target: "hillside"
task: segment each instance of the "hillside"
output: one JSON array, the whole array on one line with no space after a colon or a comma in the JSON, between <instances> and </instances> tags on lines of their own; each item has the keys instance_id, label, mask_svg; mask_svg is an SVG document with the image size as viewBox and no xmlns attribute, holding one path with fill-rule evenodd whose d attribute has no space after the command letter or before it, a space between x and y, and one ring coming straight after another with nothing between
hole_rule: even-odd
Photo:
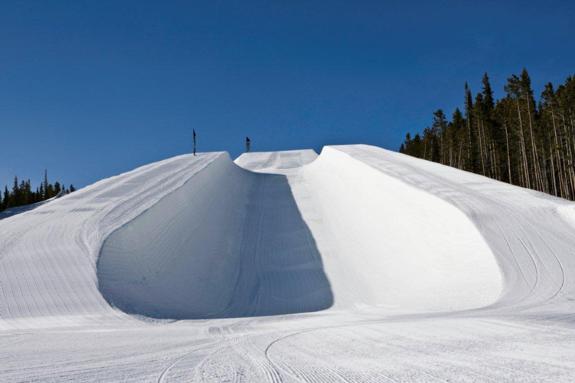
<instances>
[{"instance_id":1,"label":"hillside","mask_svg":"<svg viewBox=\"0 0 575 383\"><path fill-rule=\"evenodd\" d=\"M310 381L410 381L457 380L536 381L552 376L555 381L571 381L574 375L573 301L575 297L575 203L449 167L370 146L326 146L318 157L312 150L244 154L233 162L225 152L173 157L104 180L31 210L0 221L0 337L3 347L0 375L11 381L52 379L138 381Z\"/></svg>"}]
</instances>

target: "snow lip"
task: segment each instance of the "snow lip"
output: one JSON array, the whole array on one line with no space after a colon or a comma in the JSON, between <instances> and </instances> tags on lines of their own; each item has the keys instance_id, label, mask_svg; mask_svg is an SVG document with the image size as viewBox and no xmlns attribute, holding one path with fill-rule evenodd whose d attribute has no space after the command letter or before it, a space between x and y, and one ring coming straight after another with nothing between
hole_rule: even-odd
<instances>
[{"instance_id":1,"label":"snow lip","mask_svg":"<svg viewBox=\"0 0 575 383\"><path fill-rule=\"evenodd\" d=\"M270 172L274 173L278 171L296 169L311 163L317 159L318 155L313 149L299 149L292 150L269 152L253 152L243 153L234 160L235 164L245 169L250 171L263 173Z\"/></svg>"}]
</instances>

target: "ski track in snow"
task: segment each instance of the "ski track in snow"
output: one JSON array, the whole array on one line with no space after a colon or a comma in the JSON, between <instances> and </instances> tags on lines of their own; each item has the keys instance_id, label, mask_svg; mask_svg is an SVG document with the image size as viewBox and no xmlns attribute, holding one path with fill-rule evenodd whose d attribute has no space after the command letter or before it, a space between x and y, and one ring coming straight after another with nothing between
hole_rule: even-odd
<instances>
[{"instance_id":1,"label":"ski track in snow","mask_svg":"<svg viewBox=\"0 0 575 383\"><path fill-rule=\"evenodd\" d=\"M371 146L326 146L319 157L311 150L244 154L233 163L225 153L186 155L160 161L102 181L28 211L0 220L0 382L102 382L416 382L571 382L575 380L575 203Z\"/></svg>"}]
</instances>

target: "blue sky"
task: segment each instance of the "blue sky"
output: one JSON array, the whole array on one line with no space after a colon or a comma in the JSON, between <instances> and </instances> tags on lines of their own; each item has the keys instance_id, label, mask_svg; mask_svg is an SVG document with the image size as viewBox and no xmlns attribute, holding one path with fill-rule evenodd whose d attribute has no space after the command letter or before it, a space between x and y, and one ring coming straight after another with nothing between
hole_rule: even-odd
<instances>
[{"instance_id":1,"label":"blue sky","mask_svg":"<svg viewBox=\"0 0 575 383\"><path fill-rule=\"evenodd\" d=\"M253 150L262 151L301 148L319 149L325 144L368 143L396 150L407 131L418 131L430 123L433 109L442 108L449 112L461 104L465 80L478 91L482 73L488 72L498 96L508 75L528 68L537 95L546 81L559 82L575 72L575 2L571 1L207 1L26 1L1 2L0 14L0 185L10 182L15 174L37 183L47 167L52 178L81 186L149 162L190 151L192 127L198 132L200 151L226 150L234 157L241 153L245 135L252 137Z\"/></svg>"}]
</instances>

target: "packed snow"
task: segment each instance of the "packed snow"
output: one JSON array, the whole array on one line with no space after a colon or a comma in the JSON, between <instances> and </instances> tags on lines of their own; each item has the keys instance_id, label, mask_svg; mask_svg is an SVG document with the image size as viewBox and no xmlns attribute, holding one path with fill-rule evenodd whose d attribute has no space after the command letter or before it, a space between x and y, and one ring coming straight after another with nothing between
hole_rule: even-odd
<instances>
[{"instance_id":1,"label":"packed snow","mask_svg":"<svg viewBox=\"0 0 575 383\"><path fill-rule=\"evenodd\" d=\"M0 381L91 381L154 382L184 381L285 382L527 381L572 382L575 378L575 203L368 145L326 146L319 156L311 150L243 154L233 162L225 152L185 155L154 163L97 183L0 221L0 368Z\"/></svg>"}]
</instances>

